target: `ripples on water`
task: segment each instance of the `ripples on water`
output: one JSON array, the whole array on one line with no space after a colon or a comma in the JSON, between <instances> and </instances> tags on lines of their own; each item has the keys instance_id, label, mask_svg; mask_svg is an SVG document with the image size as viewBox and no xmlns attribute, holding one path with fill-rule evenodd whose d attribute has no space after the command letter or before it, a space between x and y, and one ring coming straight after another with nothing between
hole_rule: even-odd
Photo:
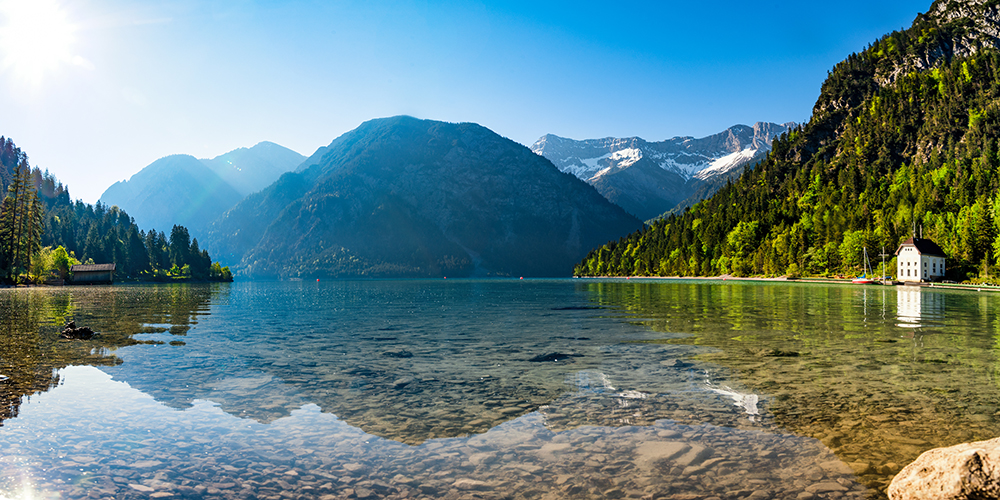
<instances>
[{"instance_id":1,"label":"ripples on water","mask_svg":"<svg viewBox=\"0 0 1000 500\"><path fill-rule=\"evenodd\" d=\"M0 498L90 497L361 498L424 496L447 498L626 498L832 498L881 496L890 477L924 449L997 436L996 317L991 296L900 288L699 282L449 280L295 283L0 290L0 412ZM97 341L58 341L59 326L70 318L103 333Z\"/></svg>"}]
</instances>

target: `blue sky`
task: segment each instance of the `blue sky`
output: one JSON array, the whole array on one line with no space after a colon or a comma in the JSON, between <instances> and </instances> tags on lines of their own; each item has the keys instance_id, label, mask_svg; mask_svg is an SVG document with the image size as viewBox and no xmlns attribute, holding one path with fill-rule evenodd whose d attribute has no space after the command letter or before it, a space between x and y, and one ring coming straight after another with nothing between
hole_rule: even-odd
<instances>
[{"instance_id":1,"label":"blue sky","mask_svg":"<svg viewBox=\"0 0 1000 500\"><path fill-rule=\"evenodd\" d=\"M204 159L268 139L306 155L368 119L403 114L436 120L476 122L527 146L546 133L577 139L627 135L659 140L681 135L703 137L739 123L806 121L829 68L891 30L908 27L917 13L927 11L931 0L812 2L650 2L250 1L0 0L0 134L11 138L28 153L32 164L49 170L70 186L71 196L93 203L112 182L125 179L162 156L184 152ZM21 37L16 27L36 26Z\"/></svg>"}]
</instances>

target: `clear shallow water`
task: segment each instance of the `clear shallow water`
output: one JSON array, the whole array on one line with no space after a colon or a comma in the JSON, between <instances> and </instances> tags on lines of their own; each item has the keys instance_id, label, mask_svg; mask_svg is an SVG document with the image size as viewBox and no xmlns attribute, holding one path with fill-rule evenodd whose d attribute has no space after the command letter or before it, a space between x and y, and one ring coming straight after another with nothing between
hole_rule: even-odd
<instances>
[{"instance_id":1,"label":"clear shallow water","mask_svg":"<svg viewBox=\"0 0 1000 500\"><path fill-rule=\"evenodd\" d=\"M0 375L0 459L0 497L239 498L377 498L382 497L495 498L668 497L687 498L799 498L880 497L890 476L926 448L997 436L997 300L989 295L908 289L674 281L441 281L242 283L227 285L0 290ZM69 318L103 333L97 341L57 341L60 325Z\"/></svg>"}]
</instances>

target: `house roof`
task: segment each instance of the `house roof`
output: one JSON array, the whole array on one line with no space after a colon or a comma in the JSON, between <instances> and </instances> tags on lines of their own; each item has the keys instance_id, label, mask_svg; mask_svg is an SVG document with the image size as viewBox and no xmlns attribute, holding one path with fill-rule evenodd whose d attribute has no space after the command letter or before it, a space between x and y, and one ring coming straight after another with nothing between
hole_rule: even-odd
<instances>
[{"instance_id":1,"label":"house roof","mask_svg":"<svg viewBox=\"0 0 1000 500\"><path fill-rule=\"evenodd\" d=\"M917 252L923 255L933 256L946 257L945 253L937 244L930 240L919 238L910 238L902 243L895 254L898 255L903 246L907 246L908 245L916 247Z\"/></svg>"},{"instance_id":2,"label":"house roof","mask_svg":"<svg viewBox=\"0 0 1000 500\"><path fill-rule=\"evenodd\" d=\"M97 272L116 271L116 264L112 263L110 264L89 264L73 265L69 271L76 273L81 272Z\"/></svg>"}]
</instances>

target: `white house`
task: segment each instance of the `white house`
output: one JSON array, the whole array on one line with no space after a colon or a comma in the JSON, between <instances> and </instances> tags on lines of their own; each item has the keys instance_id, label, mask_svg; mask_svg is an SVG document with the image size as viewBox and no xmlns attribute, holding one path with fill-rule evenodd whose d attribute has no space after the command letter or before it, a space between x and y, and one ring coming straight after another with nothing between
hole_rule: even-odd
<instances>
[{"instance_id":1,"label":"white house","mask_svg":"<svg viewBox=\"0 0 1000 500\"><path fill-rule=\"evenodd\" d=\"M911 238L902 243L895 253L897 257L897 280L906 282L933 281L941 281L945 276L945 254L939 246L930 240L919 238Z\"/></svg>"}]
</instances>

